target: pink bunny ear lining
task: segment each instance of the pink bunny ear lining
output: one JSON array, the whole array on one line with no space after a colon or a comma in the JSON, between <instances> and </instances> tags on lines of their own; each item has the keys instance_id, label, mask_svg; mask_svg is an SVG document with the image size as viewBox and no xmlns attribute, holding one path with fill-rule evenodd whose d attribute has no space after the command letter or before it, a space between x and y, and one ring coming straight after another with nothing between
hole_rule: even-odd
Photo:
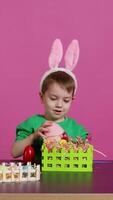
<instances>
[{"instance_id":1,"label":"pink bunny ear lining","mask_svg":"<svg viewBox=\"0 0 113 200\"><path fill-rule=\"evenodd\" d=\"M60 39L55 39L57 40L54 40L51 50L49 57L48 64L49 62L49 66L50 68L54 68L58 67L63 55L63 47L61 42Z\"/></svg>"},{"instance_id":2,"label":"pink bunny ear lining","mask_svg":"<svg viewBox=\"0 0 113 200\"><path fill-rule=\"evenodd\" d=\"M78 61L79 55L79 44L77 40L76 39L72 40L72 41L68 47L66 52L65 55L65 59L64 57L65 61L65 67L70 70L72 71L75 67Z\"/></svg>"}]
</instances>

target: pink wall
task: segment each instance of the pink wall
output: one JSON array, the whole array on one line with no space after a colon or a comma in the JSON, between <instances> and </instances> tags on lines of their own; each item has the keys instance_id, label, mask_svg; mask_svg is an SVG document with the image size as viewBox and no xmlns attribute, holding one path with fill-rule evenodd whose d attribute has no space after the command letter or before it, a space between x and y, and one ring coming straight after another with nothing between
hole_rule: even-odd
<instances>
[{"instance_id":1,"label":"pink wall","mask_svg":"<svg viewBox=\"0 0 113 200\"><path fill-rule=\"evenodd\" d=\"M80 46L80 59L75 71L77 79L78 79L79 87L76 99L73 103L70 113L70 116L75 118L80 123L84 125L93 135L93 143L95 147L107 154L107 158L105 158L95 152L95 159L109 159L113 159L111 148L112 148L113 135L112 131L113 119L113 49L113 11L112 13L113 4L112 0L47 0L21 0L17 1L13 0L1 0L0 3L0 137L1 135L0 144L0 159L11 159L10 152L11 145L15 137L15 128L18 123L35 113L41 113L43 109L38 96L39 82L41 74L48 68L48 56L52 41L56 38L61 38L65 49L70 41L75 37L79 40Z\"/></svg>"}]
</instances>

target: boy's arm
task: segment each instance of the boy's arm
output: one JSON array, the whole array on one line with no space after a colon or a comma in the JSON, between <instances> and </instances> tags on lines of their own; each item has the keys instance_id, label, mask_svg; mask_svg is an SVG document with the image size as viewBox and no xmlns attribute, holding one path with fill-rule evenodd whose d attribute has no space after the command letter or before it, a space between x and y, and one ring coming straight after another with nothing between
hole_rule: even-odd
<instances>
[{"instance_id":1,"label":"boy's arm","mask_svg":"<svg viewBox=\"0 0 113 200\"><path fill-rule=\"evenodd\" d=\"M21 124L22 125L17 127L17 131L16 140L12 146L12 150L11 153L14 158L18 157L23 155L24 150L26 146L31 145L33 144L35 140L36 140L40 137L45 138L44 132L48 132L48 127L51 126L52 122L46 121L46 122L41 125L43 126L40 126L33 134L32 129L28 129L28 127L25 127L25 123Z\"/></svg>"},{"instance_id":2,"label":"boy's arm","mask_svg":"<svg viewBox=\"0 0 113 200\"><path fill-rule=\"evenodd\" d=\"M19 141L15 141L13 145L12 144L12 149L11 153L14 158L18 157L23 155L24 150L26 146L31 145L33 144L34 140L34 134L29 135L27 138L26 138L22 140Z\"/></svg>"}]
</instances>

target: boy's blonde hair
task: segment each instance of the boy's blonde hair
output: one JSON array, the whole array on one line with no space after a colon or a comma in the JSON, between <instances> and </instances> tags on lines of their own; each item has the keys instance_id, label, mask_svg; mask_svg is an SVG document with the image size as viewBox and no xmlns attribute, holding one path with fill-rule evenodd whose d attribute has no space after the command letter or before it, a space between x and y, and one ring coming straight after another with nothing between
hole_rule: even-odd
<instances>
[{"instance_id":1,"label":"boy's blonde hair","mask_svg":"<svg viewBox=\"0 0 113 200\"><path fill-rule=\"evenodd\" d=\"M72 90L72 95L74 94L75 88L75 83L72 77L68 74L62 71L56 71L58 72L54 72L48 75L44 80L42 86L42 91L41 91L43 95L45 93L50 85L55 82L59 84L65 88L68 92L71 92Z\"/></svg>"}]
</instances>

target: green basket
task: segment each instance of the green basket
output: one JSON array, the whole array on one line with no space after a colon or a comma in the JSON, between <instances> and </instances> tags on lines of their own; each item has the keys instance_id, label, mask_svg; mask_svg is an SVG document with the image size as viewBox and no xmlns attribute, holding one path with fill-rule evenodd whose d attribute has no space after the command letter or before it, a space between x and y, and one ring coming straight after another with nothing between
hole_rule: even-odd
<instances>
[{"instance_id":1,"label":"green basket","mask_svg":"<svg viewBox=\"0 0 113 200\"><path fill-rule=\"evenodd\" d=\"M89 172L93 171L93 146L91 145L89 145L87 152L83 152L82 148L80 147L77 153L76 151L75 153L74 149L70 149L70 151L68 152L63 148L59 151L54 147L51 152L48 152L48 150L44 144L42 146L42 171L65 171L82 172Z\"/></svg>"}]
</instances>

